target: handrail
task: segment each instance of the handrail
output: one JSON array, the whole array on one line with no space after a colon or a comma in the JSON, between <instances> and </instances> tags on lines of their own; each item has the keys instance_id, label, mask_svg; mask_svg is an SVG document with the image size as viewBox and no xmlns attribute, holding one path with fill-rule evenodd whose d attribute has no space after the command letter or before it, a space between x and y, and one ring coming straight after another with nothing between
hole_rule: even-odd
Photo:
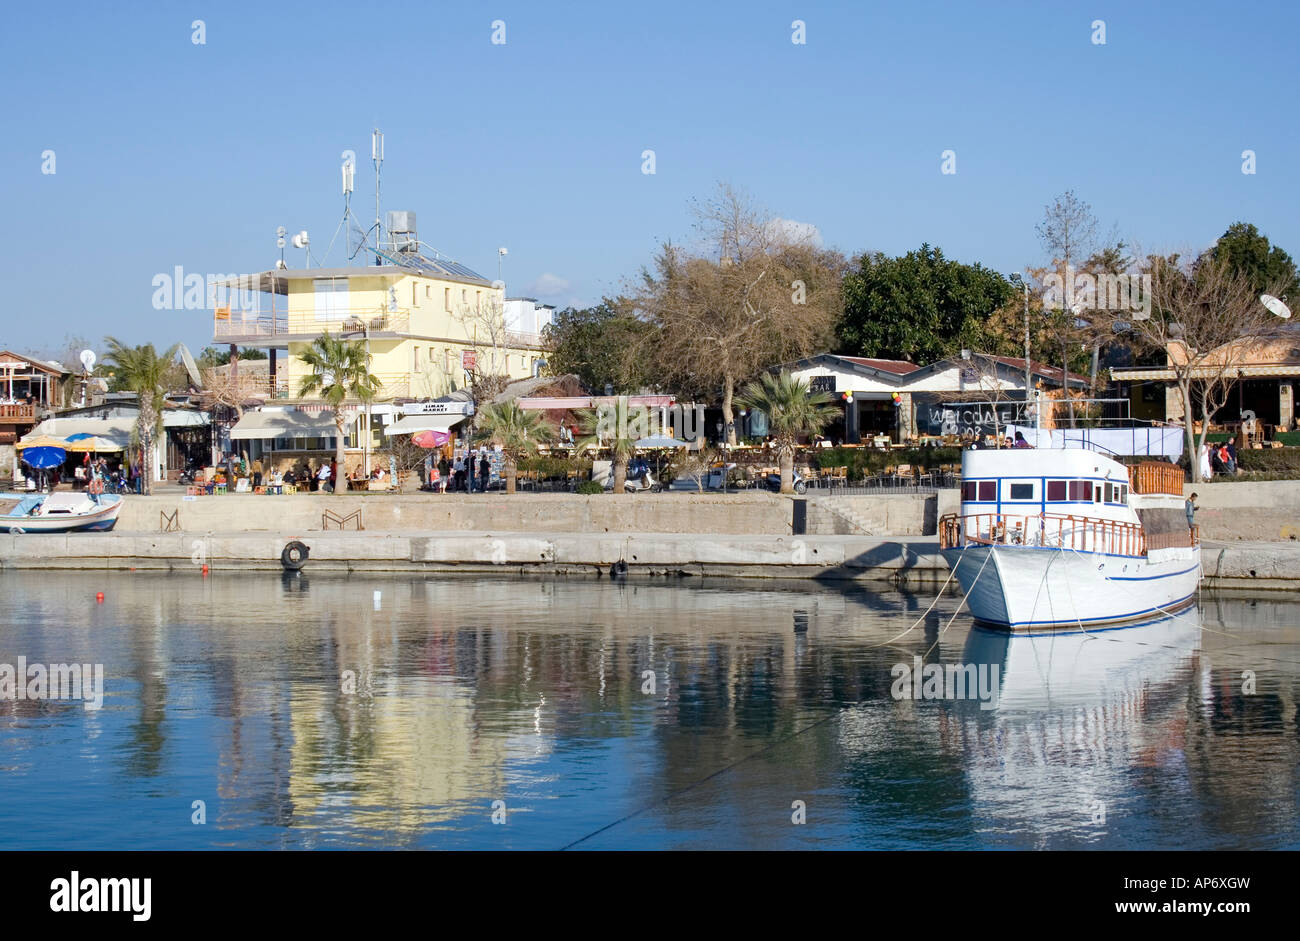
<instances>
[{"instance_id":1,"label":"handrail","mask_svg":"<svg viewBox=\"0 0 1300 941\"><path fill-rule=\"evenodd\" d=\"M946 514L939 522L940 548L961 548L968 545L1017 545L1050 548L1067 548L1083 552L1099 552L1136 557L1148 555L1149 550L1196 546L1200 540L1196 527L1191 527L1186 535L1178 533L1148 535L1141 525L1125 521L1063 514L1009 515L992 513L966 515Z\"/></svg>"}]
</instances>

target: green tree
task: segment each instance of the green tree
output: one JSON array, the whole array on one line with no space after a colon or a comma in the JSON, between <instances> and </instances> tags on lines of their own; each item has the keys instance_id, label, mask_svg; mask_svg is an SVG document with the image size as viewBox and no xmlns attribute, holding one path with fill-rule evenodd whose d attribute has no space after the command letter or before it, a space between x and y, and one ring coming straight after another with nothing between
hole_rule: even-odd
<instances>
[{"instance_id":1,"label":"green tree","mask_svg":"<svg viewBox=\"0 0 1300 941\"><path fill-rule=\"evenodd\" d=\"M839 414L828 393L811 392L807 383L795 378L787 371L775 375L768 373L749 383L737 398L742 406L761 411L768 417L768 425L778 453L782 493L793 493L793 472L794 456L799 437L818 433Z\"/></svg>"},{"instance_id":2,"label":"green tree","mask_svg":"<svg viewBox=\"0 0 1300 941\"><path fill-rule=\"evenodd\" d=\"M476 440L500 447L504 459L506 475L506 493L516 493L518 460L535 455L540 443L552 441L555 436L555 430L540 411L522 409L515 401L489 404L478 412Z\"/></svg>"},{"instance_id":3,"label":"green tree","mask_svg":"<svg viewBox=\"0 0 1300 941\"><path fill-rule=\"evenodd\" d=\"M1295 262L1288 253L1276 246L1252 224L1237 222L1230 226L1209 251L1209 257L1227 262L1231 272L1244 274L1257 293L1265 293L1271 287L1293 297L1300 291L1300 280Z\"/></svg>"},{"instance_id":4,"label":"green tree","mask_svg":"<svg viewBox=\"0 0 1300 941\"><path fill-rule=\"evenodd\" d=\"M113 367L112 382L114 389L136 393L138 400L138 414L134 433L139 443L141 459L142 489L145 495L151 494L154 439L163 435L163 411L168 383L179 345L174 345L159 355L152 343L132 347L124 345L114 337L109 336L104 338L108 349L107 360Z\"/></svg>"},{"instance_id":5,"label":"green tree","mask_svg":"<svg viewBox=\"0 0 1300 941\"><path fill-rule=\"evenodd\" d=\"M653 325L635 316L626 299L605 297L600 304L584 309L567 308L557 313L552 323L544 329L544 338L548 348L547 369L553 375L575 374L587 389L602 393L608 384L616 395L637 392L653 383L655 373L652 365L654 341L657 331Z\"/></svg>"},{"instance_id":6,"label":"green tree","mask_svg":"<svg viewBox=\"0 0 1300 941\"><path fill-rule=\"evenodd\" d=\"M965 264L945 258L941 249L927 245L894 259L878 253L861 256L858 270L844 277L844 309L836 330L839 351L844 354L907 360L924 365L963 348L982 348L992 345L985 336L984 321L1014 298L1014 289L1003 276L978 264Z\"/></svg>"},{"instance_id":7,"label":"green tree","mask_svg":"<svg viewBox=\"0 0 1300 941\"><path fill-rule=\"evenodd\" d=\"M336 428L336 460L335 494L346 494L346 487L337 486L346 472L344 430L345 419L344 404L350 399L363 403L373 400L382 388L382 381L370 372L370 357L363 343L334 338L327 331L313 341L299 357L312 371L301 380L298 396L303 397L319 392L320 396L331 408Z\"/></svg>"}]
</instances>

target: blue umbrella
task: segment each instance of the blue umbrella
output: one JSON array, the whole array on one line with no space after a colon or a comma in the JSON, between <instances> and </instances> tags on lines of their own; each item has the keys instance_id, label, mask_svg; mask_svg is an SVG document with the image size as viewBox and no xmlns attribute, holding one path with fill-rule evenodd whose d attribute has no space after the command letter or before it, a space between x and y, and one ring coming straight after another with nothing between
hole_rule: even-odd
<instances>
[{"instance_id":1,"label":"blue umbrella","mask_svg":"<svg viewBox=\"0 0 1300 941\"><path fill-rule=\"evenodd\" d=\"M33 447L25 449L21 460L32 468L45 469L57 467L63 464L66 459L66 451L56 447Z\"/></svg>"}]
</instances>

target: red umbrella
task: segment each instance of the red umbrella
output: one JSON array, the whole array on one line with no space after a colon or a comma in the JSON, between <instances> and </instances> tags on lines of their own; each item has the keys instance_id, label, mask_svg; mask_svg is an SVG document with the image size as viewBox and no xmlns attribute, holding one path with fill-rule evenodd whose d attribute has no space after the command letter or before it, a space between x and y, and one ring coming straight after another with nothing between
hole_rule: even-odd
<instances>
[{"instance_id":1,"label":"red umbrella","mask_svg":"<svg viewBox=\"0 0 1300 941\"><path fill-rule=\"evenodd\" d=\"M418 433L412 436L411 442L422 448L430 449L440 447L448 443L450 439L450 433L443 431L426 430Z\"/></svg>"}]
</instances>

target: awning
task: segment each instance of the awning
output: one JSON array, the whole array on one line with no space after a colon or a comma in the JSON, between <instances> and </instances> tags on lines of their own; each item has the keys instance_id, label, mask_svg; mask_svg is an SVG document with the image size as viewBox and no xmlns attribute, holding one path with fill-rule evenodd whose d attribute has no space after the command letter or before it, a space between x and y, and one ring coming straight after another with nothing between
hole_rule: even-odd
<instances>
[{"instance_id":1,"label":"awning","mask_svg":"<svg viewBox=\"0 0 1300 941\"><path fill-rule=\"evenodd\" d=\"M337 427L331 413L324 412L314 414L296 411L276 412L250 412L245 414L229 433L232 440L269 439L284 437L332 437L337 435ZM352 416L345 415L345 429Z\"/></svg>"},{"instance_id":2,"label":"awning","mask_svg":"<svg viewBox=\"0 0 1300 941\"><path fill-rule=\"evenodd\" d=\"M1300 376L1300 364L1246 364L1224 368L1217 364L1192 367L1191 374L1192 379L1210 379L1217 378L1221 375L1229 381L1242 378L1251 378L1276 377L1280 378ZM1171 368L1115 368L1111 369L1112 379L1116 381L1172 381L1178 378L1176 371Z\"/></svg>"},{"instance_id":3,"label":"awning","mask_svg":"<svg viewBox=\"0 0 1300 941\"><path fill-rule=\"evenodd\" d=\"M384 434L388 436L418 433L424 431L447 431L453 426L470 417L466 415L450 414L434 414L432 415L412 415L404 417L384 427Z\"/></svg>"}]
</instances>

